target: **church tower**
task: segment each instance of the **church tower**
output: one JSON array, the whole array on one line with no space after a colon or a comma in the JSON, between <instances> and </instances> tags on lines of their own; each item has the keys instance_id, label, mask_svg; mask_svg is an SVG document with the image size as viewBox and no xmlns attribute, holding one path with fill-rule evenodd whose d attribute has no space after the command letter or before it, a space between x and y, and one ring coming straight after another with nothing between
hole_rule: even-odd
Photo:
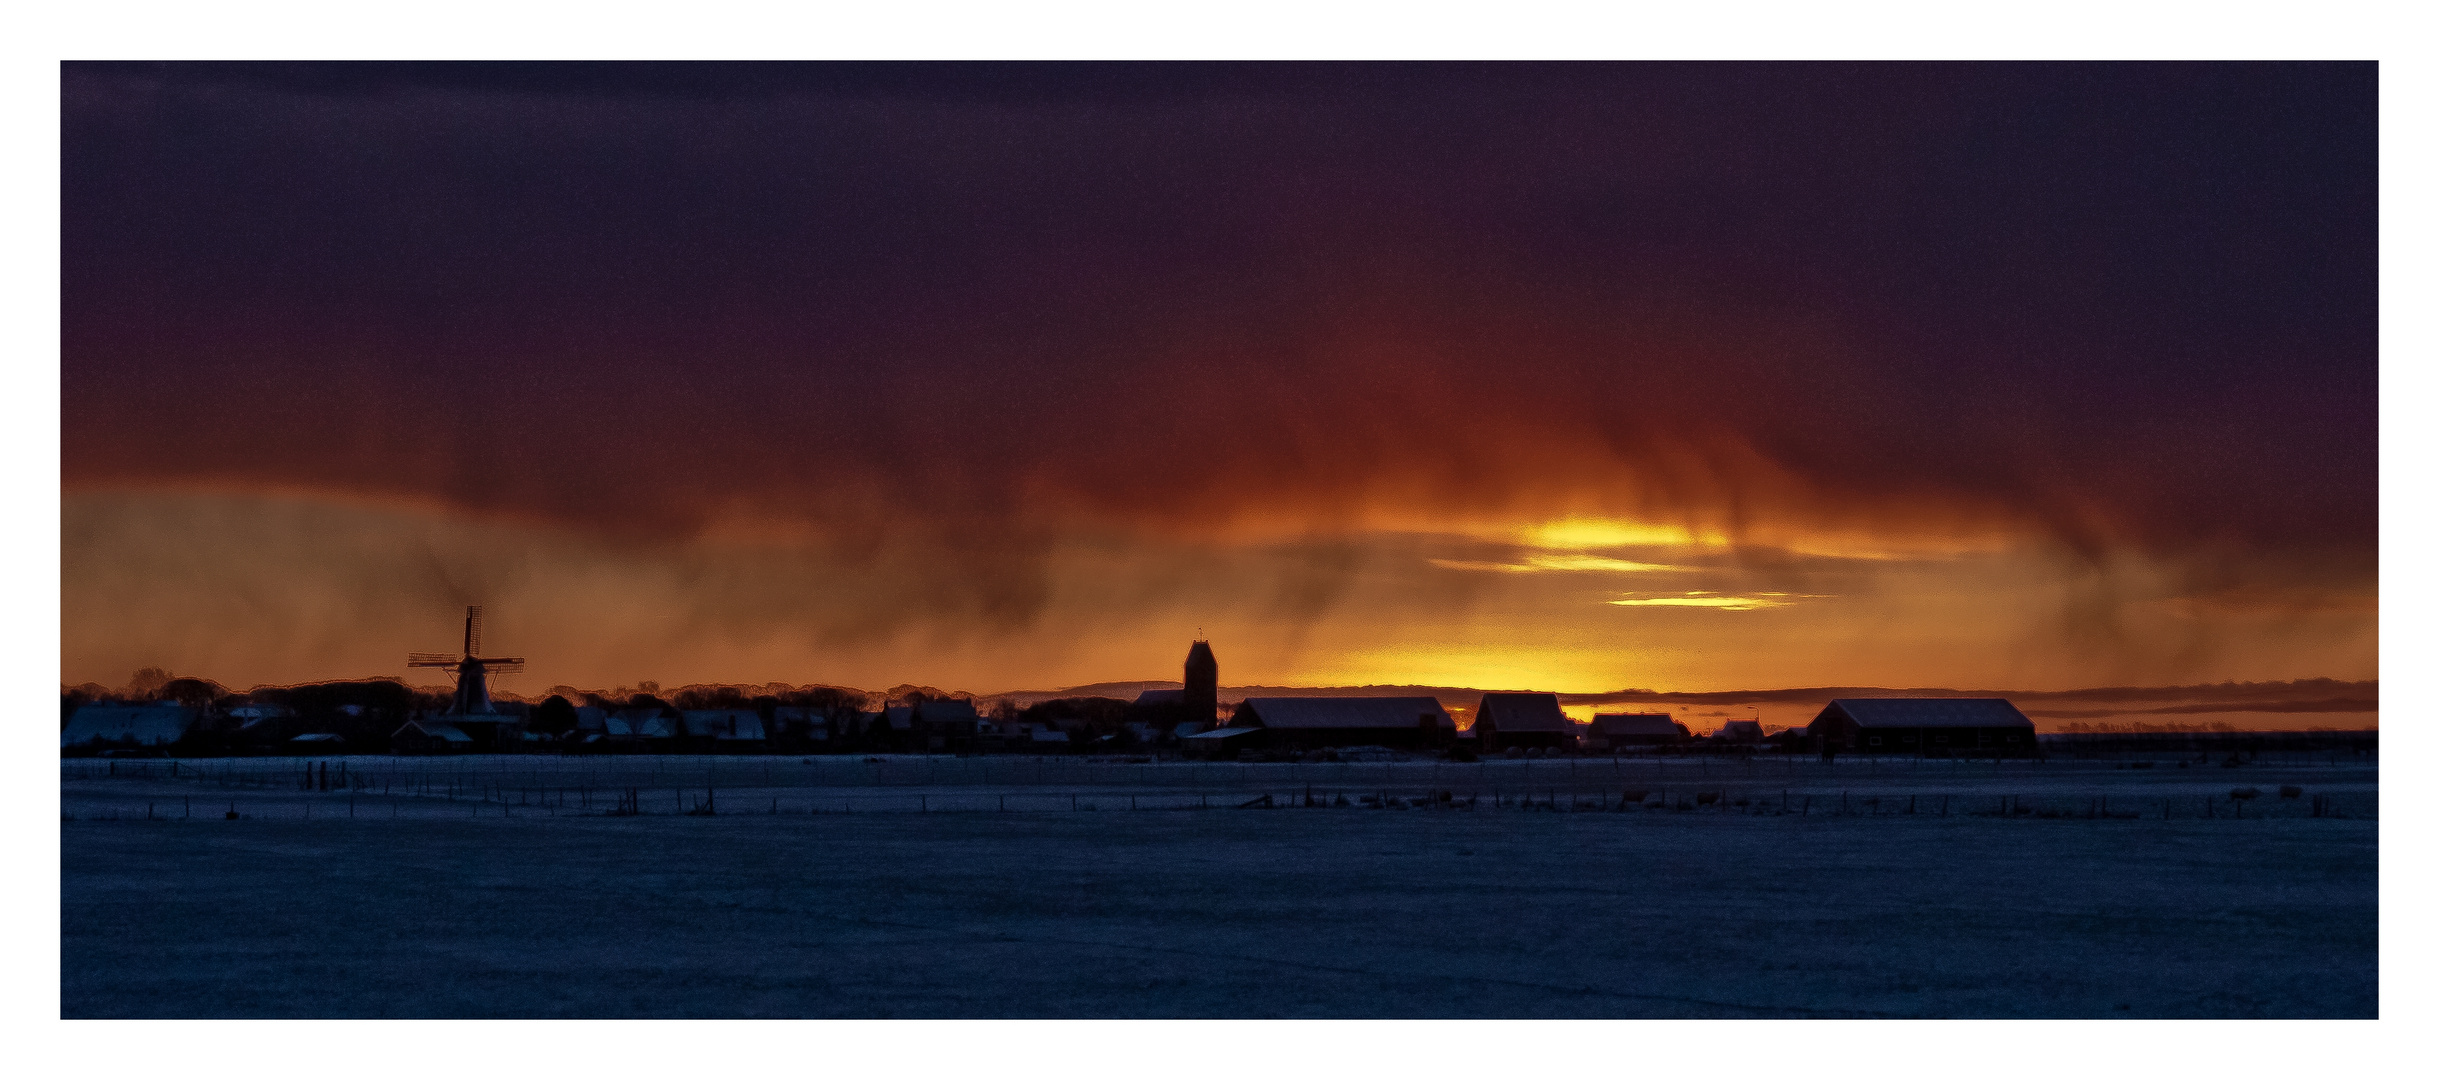
<instances>
[{"instance_id":1,"label":"church tower","mask_svg":"<svg viewBox=\"0 0 2439 1080\"><path fill-rule=\"evenodd\" d=\"M1213 723L1217 710L1217 667L1215 658L1207 641L1197 639L1192 645L1184 666L1182 700L1186 719L1208 726Z\"/></svg>"}]
</instances>

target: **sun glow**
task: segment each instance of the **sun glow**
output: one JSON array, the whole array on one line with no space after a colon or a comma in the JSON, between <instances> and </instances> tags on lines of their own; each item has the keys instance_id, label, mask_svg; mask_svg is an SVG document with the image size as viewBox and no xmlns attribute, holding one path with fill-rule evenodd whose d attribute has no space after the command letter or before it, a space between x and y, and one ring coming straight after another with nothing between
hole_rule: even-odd
<instances>
[{"instance_id":1,"label":"sun glow","mask_svg":"<svg viewBox=\"0 0 2439 1080\"><path fill-rule=\"evenodd\" d=\"M1676 571L1684 568L1665 564L1647 563L1586 554L1535 554L1518 563L1433 559L1429 560L1432 565L1454 570L1509 573L1562 572L1613 572L1630 573Z\"/></svg>"},{"instance_id":2,"label":"sun glow","mask_svg":"<svg viewBox=\"0 0 2439 1080\"><path fill-rule=\"evenodd\" d=\"M1709 608L1727 611L1744 611L1789 606L1791 595L1783 592L1762 593L1746 596L1720 595L1697 591L1675 596L1625 598L1611 600L1606 603L1619 606L1641 606Z\"/></svg>"},{"instance_id":3,"label":"sun glow","mask_svg":"<svg viewBox=\"0 0 2439 1080\"><path fill-rule=\"evenodd\" d=\"M1687 526L1658 524L1609 519L1567 518L1525 526L1517 534L1526 545L1545 549L1576 550L1629 546L1725 546L1728 541L1723 534L1707 530L1698 533Z\"/></svg>"}]
</instances>

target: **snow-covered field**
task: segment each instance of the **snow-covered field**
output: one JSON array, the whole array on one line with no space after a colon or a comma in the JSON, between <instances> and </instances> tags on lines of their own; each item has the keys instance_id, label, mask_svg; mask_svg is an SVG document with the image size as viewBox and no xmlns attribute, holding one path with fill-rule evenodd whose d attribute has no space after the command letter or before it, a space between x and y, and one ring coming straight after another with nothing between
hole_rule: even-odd
<instances>
[{"instance_id":1,"label":"snow-covered field","mask_svg":"<svg viewBox=\"0 0 2439 1080\"><path fill-rule=\"evenodd\" d=\"M984 761L738 759L409 761L349 758L354 793L300 791L300 762L194 763L266 770L264 777L113 778L99 762L63 763L62 1012L95 1016L2376 1016L2377 767L2335 762L2129 770L2111 764L1635 765L1598 777L1567 765L1136 766ZM1701 809L1613 811L1621 792L1667 795L1722 794ZM1362 795L1422 799L1441 790L1474 809L1369 810ZM406 769L456 768L439 794L410 793ZM2241 821L2227 816L2231 785L2261 788ZM639 816L602 816L624 790L638 791ZM1278 810L1223 809L1268 792ZM711 792L718 816L679 816ZM2311 818L2312 794L2349 816Z\"/></svg>"}]
</instances>

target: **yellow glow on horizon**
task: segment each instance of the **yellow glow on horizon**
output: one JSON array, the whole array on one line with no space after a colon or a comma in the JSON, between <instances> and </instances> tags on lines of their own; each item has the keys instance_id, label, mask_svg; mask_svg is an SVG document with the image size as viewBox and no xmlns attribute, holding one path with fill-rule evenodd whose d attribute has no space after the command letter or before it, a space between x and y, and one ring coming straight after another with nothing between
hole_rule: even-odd
<instances>
[{"instance_id":1,"label":"yellow glow on horizon","mask_svg":"<svg viewBox=\"0 0 2439 1080\"><path fill-rule=\"evenodd\" d=\"M1508 563L1439 559L1427 560L1433 565L1447 569L1484 572L1527 573L1551 571L1638 572L1673 571L1684 568L1664 564L1648 563L1584 554L1537 554L1528 557L1523 563Z\"/></svg>"},{"instance_id":2,"label":"yellow glow on horizon","mask_svg":"<svg viewBox=\"0 0 2439 1080\"><path fill-rule=\"evenodd\" d=\"M1487 645L1475 647L1418 647L1363 650L1348 653L1331 664L1295 673L1293 678L1301 684L1343 686L1382 685L1462 686L1489 689L1598 693L1637 683L1638 677L1648 681L1623 650L1596 648L1544 648ZM1475 702L1442 702L1470 710Z\"/></svg>"},{"instance_id":3,"label":"yellow glow on horizon","mask_svg":"<svg viewBox=\"0 0 2439 1080\"><path fill-rule=\"evenodd\" d=\"M1714 531L1697 532L1683 525L1659 524L1621 520L1576 517L1560 519L1526 526L1517 531L1521 539L1530 546L1548 549L1575 550L1627 546L1725 546L1727 538Z\"/></svg>"},{"instance_id":4,"label":"yellow glow on horizon","mask_svg":"<svg viewBox=\"0 0 2439 1080\"><path fill-rule=\"evenodd\" d=\"M1764 593L1748 596L1729 596L1698 592L1677 596L1615 599L1606 602L1618 606L1650 606L1710 608L1728 611L1740 611L1789 606L1786 593Z\"/></svg>"}]
</instances>

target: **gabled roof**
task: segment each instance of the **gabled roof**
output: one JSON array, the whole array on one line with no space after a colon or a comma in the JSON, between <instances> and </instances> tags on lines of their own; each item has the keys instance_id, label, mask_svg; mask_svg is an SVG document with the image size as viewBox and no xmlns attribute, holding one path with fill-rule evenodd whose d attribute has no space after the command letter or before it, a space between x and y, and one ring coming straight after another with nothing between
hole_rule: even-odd
<instances>
[{"instance_id":1,"label":"gabled roof","mask_svg":"<svg viewBox=\"0 0 2439 1080\"><path fill-rule=\"evenodd\" d=\"M665 717L660 709L647 707L620 710L605 717L604 733L613 736L644 737L669 737L675 733L677 723Z\"/></svg>"},{"instance_id":2,"label":"gabled roof","mask_svg":"<svg viewBox=\"0 0 2439 1080\"><path fill-rule=\"evenodd\" d=\"M1475 718L1476 726L1490 722L1494 730L1503 733L1534 732L1572 733L1574 729L1560 708L1555 693L1494 692L1484 694Z\"/></svg>"},{"instance_id":3,"label":"gabled roof","mask_svg":"<svg viewBox=\"0 0 2439 1080\"><path fill-rule=\"evenodd\" d=\"M153 705L133 706L90 704L78 707L61 735L61 747L74 746L100 741L129 741L148 746L168 745L182 738L199 717L199 710L181 705Z\"/></svg>"},{"instance_id":4,"label":"gabled roof","mask_svg":"<svg viewBox=\"0 0 2439 1080\"><path fill-rule=\"evenodd\" d=\"M1874 698L1866 699L1838 699L1830 702L1812 723L1841 716L1864 728L1963 728L2016 727L2030 729L2033 725L2011 702L2001 698Z\"/></svg>"},{"instance_id":5,"label":"gabled roof","mask_svg":"<svg viewBox=\"0 0 2439 1080\"><path fill-rule=\"evenodd\" d=\"M1133 703L1139 705L1183 704L1183 689L1166 689L1164 690L1147 690L1140 693Z\"/></svg>"},{"instance_id":6,"label":"gabled roof","mask_svg":"<svg viewBox=\"0 0 2439 1080\"><path fill-rule=\"evenodd\" d=\"M406 734L410 732L452 743L471 743L473 739L464 732L451 724L430 721L409 721L395 734Z\"/></svg>"},{"instance_id":7,"label":"gabled roof","mask_svg":"<svg viewBox=\"0 0 2439 1080\"><path fill-rule=\"evenodd\" d=\"M605 730L609 711L599 706L580 706L575 709L578 731L599 732Z\"/></svg>"},{"instance_id":8,"label":"gabled roof","mask_svg":"<svg viewBox=\"0 0 2439 1080\"><path fill-rule=\"evenodd\" d=\"M1689 733L1668 714L1601 714L1595 716L1586 733L1605 736L1683 736Z\"/></svg>"},{"instance_id":9,"label":"gabled roof","mask_svg":"<svg viewBox=\"0 0 2439 1080\"><path fill-rule=\"evenodd\" d=\"M1435 716L1438 727L1454 729L1453 720L1434 697L1269 697L1244 699L1224 730L1253 726L1283 729L1329 729L1348 728L1415 729L1425 714ZM1250 715L1250 724L1241 722Z\"/></svg>"}]
</instances>

